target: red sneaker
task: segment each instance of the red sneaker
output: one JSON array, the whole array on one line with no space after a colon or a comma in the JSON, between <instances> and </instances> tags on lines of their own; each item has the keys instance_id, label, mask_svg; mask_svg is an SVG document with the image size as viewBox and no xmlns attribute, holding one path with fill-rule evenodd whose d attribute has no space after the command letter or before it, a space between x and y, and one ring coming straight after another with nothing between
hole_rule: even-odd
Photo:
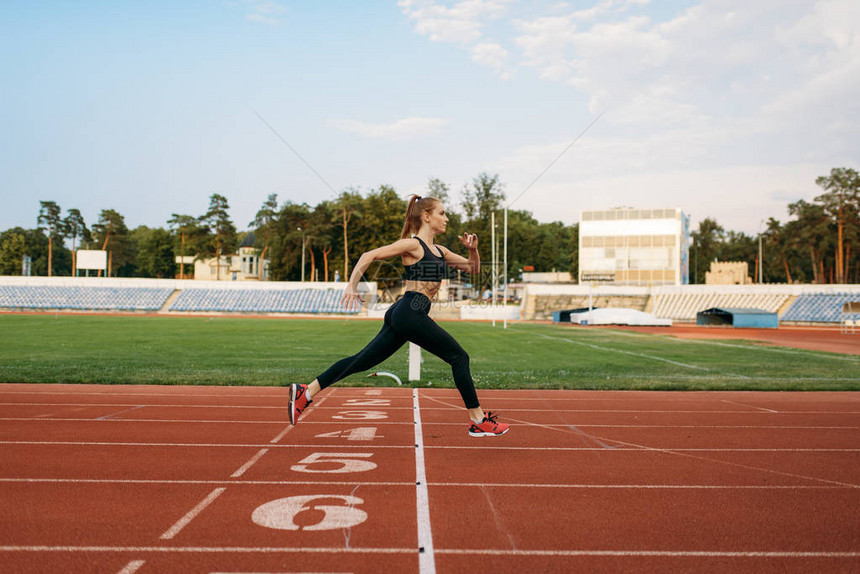
<instances>
[{"instance_id":1,"label":"red sneaker","mask_svg":"<svg viewBox=\"0 0 860 574\"><path fill-rule=\"evenodd\" d=\"M506 433L509 429L509 425L504 423L497 423L497 415L495 415L491 412L487 412L483 420L480 424L472 422L472 423L469 429L469 435L474 437L495 436L500 436Z\"/></svg>"},{"instance_id":2,"label":"red sneaker","mask_svg":"<svg viewBox=\"0 0 860 574\"><path fill-rule=\"evenodd\" d=\"M312 402L307 396L308 385L302 384L291 384L290 389L288 407L289 418L291 425L295 425L300 415Z\"/></svg>"}]
</instances>

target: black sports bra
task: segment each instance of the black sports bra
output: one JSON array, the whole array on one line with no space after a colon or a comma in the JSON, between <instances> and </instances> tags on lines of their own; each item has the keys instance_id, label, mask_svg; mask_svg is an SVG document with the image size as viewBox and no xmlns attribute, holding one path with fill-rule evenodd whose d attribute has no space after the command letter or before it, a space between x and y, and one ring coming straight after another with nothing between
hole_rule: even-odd
<instances>
[{"instance_id":1,"label":"black sports bra","mask_svg":"<svg viewBox=\"0 0 860 574\"><path fill-rule=\"evenodd\" d=\"M411 265L405 265L404 268L403 280L408 280L428 282L440 282L447 277L444 257L433 253L430 249L417 235L416 238L422 246L424 250L424 255L420 260Z\"/></svg>"}]
</instances>

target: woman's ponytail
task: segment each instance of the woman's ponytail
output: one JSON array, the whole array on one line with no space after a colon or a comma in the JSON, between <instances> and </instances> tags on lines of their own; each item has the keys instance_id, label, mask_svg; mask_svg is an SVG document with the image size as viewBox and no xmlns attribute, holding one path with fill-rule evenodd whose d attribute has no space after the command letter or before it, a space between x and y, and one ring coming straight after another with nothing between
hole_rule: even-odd
<instances>
[{"instance_id":1,"label":"woman's ponytail","mask_svg":"<svg viewBox=\"0 0 860 574\"><path fill-rule=\"evenodd\" d=\"M413 194L408 201L405 221L401 236L401 239L405 239L418 232L421 226L421 216L426 211L430 211L439 200L431 197L423 197Z\"/></svg>"}]
</instances>

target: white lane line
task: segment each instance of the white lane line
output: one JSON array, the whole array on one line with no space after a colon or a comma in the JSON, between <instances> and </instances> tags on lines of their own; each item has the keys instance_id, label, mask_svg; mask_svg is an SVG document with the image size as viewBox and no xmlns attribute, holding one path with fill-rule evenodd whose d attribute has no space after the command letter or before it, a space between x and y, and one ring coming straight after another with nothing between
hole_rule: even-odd
<instances>
[{"instance_id":1,"label":"white lane line","mask_svg":"<svg viewBox=\"0 0 860 574\"><path fill-rule=\"evenodd\" d=\"M177 534L204 510L219 496L226 490L225 486L214 490L176 523L160 536L160 539L167 540L171 539Z\"/></svg>"},{"instance_id":2,"label":"white lane line","mask_svg":"<svg viewBox=\"0 0 860 574\"><path fill-rule=\"evenodd\" d=\"M711 371L711 369L705 367L683 363L667 359L661 357L617 349L609 347L605 347L561 337L555 337L542 334L538 335L544 338L561 341L594 349L609 352L630 355L642 358L664 362L678 366L691 369L707 371ZM726 374L726 376L737 377L746 379L747 377L742 375Z\"/></svg>"},{"instance_id":3,"label":"white lane line","mask_svg":"<svg viewBox=\"0 0 860 574\"><path fill-rule=\"evenodd\" d=\"M21 386L17 383L0 383L0 396L7 395L57 395L69 397L88 396L86 395L128 397L139 396L161 398L188 397L197 398L204 398L213 397L233 401L238 398L256 398L277 399L282 397L283 387L277 387L269 394L243 393L211 393L207 394L199 393L152 393L123 391L103 392L84 392L72 390L61 391L55 390L38 391L28 390L12 390L12 387ZM349 388L340 388L337 395L342 398L361 398L363 394L349 394ZM391 398L404 398L408 400L409 395L403 394L396 394ZM220 406L229 408L237 406L233 404L225 405L207 405L215 407ZM78 384L70 384L65 386L75 388ZM49 384L51 386L64 386L60 384L57 385ZM195 406L184 404L180 406ZM138 387L146 387L145 384ZM393 391L398 389L389 389Z\"/></svg>"},{"instance_id":4,"label":"white lane line","mask_svg":"<svg viewBox=\"0 0 860 574\"><path fill-rule=\"evenodd\" d=\"M235 424L264 424L279 425L283 424L283 420L242 420L230 419L226 420L212 419L159 419L155 418L141 419L114 419L108 418L98 422L133 423L155 423L159 424L168 423L216 424L220 425L232 423ZM41 419L21 417L1 417L0 421L13 421L17 422L38 421L45 423L52 422L96 422L91 418L61 418ZM318 424L333 424L330 422L326 422ZM302 424L308 424L306 421Z\"/></svg>"},{"instance_id":5,"label":"white lane line","mask_svg":"<svg viewBox=\"0 0 860 574\"><path fill-rule=\"evenodd\" d=\"M237 393L231 394L220 393L222 394L170 393L147 393L122 391L110 392L39 391L25 391L4 389L0 388L0 395L57 395L73 397L84 396L116 396L121 397L134 396L138 396L162 398L187 397L199 398L208 397L213 397L233 400L237 398L272 398L278 396L274 394L241 394Z\"/></svg>"},{"instance_id":6,"label":"white lane line","mask_svg":"<svg viewBox=\"0 0 860 574\"><path fill-rule=\"evenodd\" d=\"M609 557L706 557L723 558L727 557L750 558L847 558L860 557L860 552L838 552L768 551L659 551L637 550L520 550L482 549L438 549L437 553L452 555L483 555L506 556L546 556L569 557L591 556L598 557L602 556Z\"/></svg>"},{"instance_id":7,"label":"white lane line","mask_svg":"<svg viewBox=\"0 0 860 574\"><path fill-rule=\"evenodd\" d=\"M610 424L578 424L580 428L678 429L756 429L767 430L771 429L792 430L858 430L860 426L831 426L809 425L632 425ZM355 424L357 420L344 420L342 421L303 421L302 425L335 425L346 426ZM163 422L185 423L215 422L213 421L160 421L156 420L134 421L127 419L107 419L108 422ZM52 419L47 421L43 419L21 419L27 421L52 422L70 421L81 422L96 422L91 419ZM385 425L402 425L415 424L407 421L400 422L382 421L373 420L374 426ZM553 423L549 424L541 424L524 422L524 424L546 428L557 427L566 428L570 425ZM462 426L462 423L452 422L432 422L424 422L425 425L446 426ZM104 444L122 444L118 442ZM8 441L0 441L2 445ZM196 446L191 443L186 446ZM226 422L237 422L235 421L222 421ZM141 443L145 444L156 444L154 443Z\"/></svg>"},{"instance_id":8,"label":"white lane line","mask_svg":"<svg viewBox=\"0 0 860 574\"><path fill-rule=\"evenodd\" d=\"M0 478L0 483L48 483L91 484L132 484L185 485L324 485L343 485L350 486L356 484L363 486L414 486L413 482L380 481L376 482L367 482L319 481L257 480L246 480L236 481L222 480L186 479L182 480L176 479L78 479L52 478Z\"/></svg>"},{"instance_id":9,"label":"white lane line","mask_svg":"<svg viewBox=\"0 0 860 574\"><path fill-rule=\"evenodd\" d=\"M856 488L860 487L860 485L855 484L792 473L766 468L744 464L677 451L671 448L657 448L629 442L599 437L618 444L630 447L639 447L643 449L699 460L718 465L730 466L774 474L780 476L803 479L811 481Z\"/></svg>"},{"instance_id":10,"label":"white lane line","mask_svg":"<svg viewBox=\"0 0 860 574\"><path fill-rule=\"evenodd\" d=\"M134 407L139 408L143 406L162 408L206 408L229 409L282 409L286 408L282 406L256 405L252 406L248 405L222 405L200 404L151 404L145 405L122 403L61 403L55 402L47 403L25 402L0 402L0 406L42 406L65 407Z\"/></svg>"},{"instance_id":11,"label":"white lane line","mask_svg":"<svg viewBox=\"0 0 860 574\"><path fill-rule=\"evenodd\" d=\"M219 425L232 424L271 425L282 425L284 420L245 420L229 419L225 420L217 419L159 419L155 418L141 419L112 419L108 418L97 422L133 423L154 423L158 424L169 423L204 424L215 424ZM93 418L53 418L49 419L26 417L0 417L0 422L20 422L37 421L42 423L59 422L96 422ZM302 421L302 426L311 424L324 425L340 425L354 424L357 420L306 421ZM412 424L412 421L393 422L383 421L374 421L374 424L405 425Z\"/></svg>"},{"instance_id":12,"label":"white lane line","mask_svg":"<svg viewBox=\"0 0 860 574\"><path fill-rule=\"evenodd\" d=\"M267 447L267 445L260 444L234 443L183 443L129 442L81 441L0 441L0 445L38 445L49 446L53 445L60 446L110 446L133 447L176 447L185 448L189 447L204 448L211 448L215 447L232 448ZM367 448L366 446L356 445L342 445L302 444L288 444L268 445L268 448ZM414 447L407 445L375 445L374 448L397 449L411 449Z\"/></svg>"},{"instance_id":13,"label":"white lane line","mask_svg":"<svg viewBox=\"0 0 860 574\"><path fill-rule=\"evenodd\" d=\"M285 429L274 438L270 441L270 444L276 444L286 436L294 426L292 425L287 425Z\"/></svg>"},{"instance_id":14,"label":"white lane line","mask_svg":"<svg viewBox=\"0 0 860 574\"><path fill-rule=\"evenodd\" d=\"M53 441L0 441L0 445L67 446L107 446L130 447L174 447L185 448L189 447L208 448L240 448L265 447L261 444L152 443L93 442ZM860 448L744 448L685 447L672 449L676 451L703 452L748 452L827 453L842 452L849 453L860 452ZM594 447L567 447L507 446L500 445L491 447L495 450L520 450L585 452L605 449ZM310 444L283 444L270 446L269 448L324 448L339 449L343 448L366 449L364 445L332 445ZM474 446L462 445L425 445L424 449L474 449ZM414 447L402 445L375 445L374 449L410 449ZM647 452L640 448L626 447L616 447L611 450L622 452Z\"/></svg>"},{"instance_id":15,"label":"white lane line","mask_svg":"<svg viewBox=\"0 0 860 574\"><path fill-rule=\"evenodd\" d=\"M768 430L855 430L860 429L858 426L801 426L779 425L629 425L607 424L602 425L596 424L579 424L578 428L608 428L631 429L745 429ZM532 426L557 430L567 429L570 425L553 423L547 424L540 424L511 418L510 420ZM446 422L428 422L424 425L449 426L458 426L462 423ZM373 424L386 424L375 422Z\"/></svg>"},{"instance_id":16,"label":"white lane line","mask_svg":"<svg viewBox=\"0 0 860 574\"><path fill-rule=\"evenodd\" d=\"M231 475L231 478L236 478L240 477L267 453L269 449L267 448L263 448L258 451L255 455Z\"/></svg>"},{"instance_id":17,"label":"white lane line","mask_svg":"<svg viewBox=\"0 0 860 574\"><path fill-rule=\"evenodd\" d=\"M585 391L569 390L565 391L537 389L551 394L546 398L551 398L556 401L573 402L610 402L614 401L647 403L648 402L688 402L701 403L703 398L685 398L676 394L691 392L689 391L635 391L643 393L663 393L671 398L655 396L618 397L616 394L629 391L606 390L602 391ZM36 402L14 401L12 402L0 402L0 406L91 407L129 407L136 406L140 403L58 402ZM149 403L155 407L180 408L254 409L284 409L284 405L230 405L183 403ZM541 398L527 397L503 396L507 389L492 389L492 393L499 395L494 398L504 400L531 401L546 400ZM337 394L336 398L345 400L366 399L366 396L351 396ZM440 388L435 391L441 395L448 390L453 398L457 391L453 388ZM737 391L707 391L714 393L715 398L723 394L735 394ZM386 397L389 400L407 403L408 399L404 397ZM598 393L606 393L606 396L578 396L583 393ZM843 393L851 391L821 391L827 393ZM560 394L557 398L551 397L552 393ZM744 391L744 393L757 393L754 391ZM762 394L770 391L764 391L756 394ZM833 380L828 376L825 380ZM561 396L570 393L567 397ZM0 397L4 392L0 391Z\"/></svg>"},{"instance_id":18,"label":"white lane line","mask_svg":"<svg viewBox=\"0 0 860 574\"><path fill-rule=\"evenodd\" d=\"M715 485L651 484L573 484L491 483L447 482L443 483L431 482L429 485L441 487L470 487L523 488L572 489L595 490L605 489L610 490L616 489L623 490L835 490L858 489L860 486L812 485Z\"/></svg>"},{"instance_id":19,"label":"white lane line","mask_svg":"<svg viewBox=\"0 0 860 574\"><path fill-rule=\"evenodd\" d=\"M620 440L595 435L594 438L619 446L636 447L646 450L704 461L715 464L730 466L769 473L781 476L785 476L847 487L858 487L859 485L786 472L707 457L680 451L670 448L658 448ZM530 426L544 428L557 432L573 434L572 432L563 428L554 428L558 425L541 425L536 423L510 418L509 420Z\"/></svg>"},{"instance_id":20,"label":"white lane line","mask_svg":"<svg viewBox=\"0 0 860 574\"><path fill-rule=\"evenodd\" d=\"M0 547L0 552L112 552L127 553L136 552L189 553L206 553L221 554L238 553L271 554L287 553L292 554L402 554L411 555L415 553L415 548L382 547L378 548L312 547L193 547L167 546L17 546L8 545Z\"/></svg>"},{"instance_id":21,"label":"white lane line","mask_svg":"<svg viewBox=\"0 0 860 574\"><path fill-rule=\"evenodd\" d=\"M378 548L311 547L191 547L169 546L10 546L0 546L0 552L104 552L119 553L138 552L227 554L232 553L260 554L414 554L415 548L382 547ZM622 550L526 550L477 549L436 549L437 553L453 555L540 556L588 556L699 557L802 558L851 558L860 557L860 552L854 551L676 551Z\"/></svg>"},{"instance_id":22,"label":"white lane line","mask_svg":"<svg viewBox=\"0 0 860 574\"><path fill-rule=\"evenodd\" d=\"M693 448L685 447L683 448L672 448L673 451L686 452L767 453L858 453L860 449L826 448ZM526 447L504 446L492 446L492 450L518 450L541 451L584 452L605 451L604 447ZM624 447L614 447L611 451L616 452L646 454L651 451L642 448ZM474 450L475 446L431 445L424 449L465 449Z\"/></svg>"},{"instance_id":23,"label":"white lane line","mask_svg":"<svg viewBox=\"0 0 860 574\"><path fill-rule=\"evenodd\" d=\"M134 574L138 570L145 564L145 560L135 560L130 562L121 570L120 570L118 574Z\"/></svg>"},{"instance_id":24,"label":"white lane line","mask_svg":"<svg viewBox=\"0 0 860 574\"><path fill-rule=\"evenodd\" d=\"M582 489L682 489L701 490L717 489L730 490L844 490L850 488L860 488L860 485L795 485L732 485L634 484L587 484L501 483L459 482L427 482L428 485L444 487L492 487ZM126 479L73 479L51 478L0 478L0 483L48 483L71 484L143 484L178 485L227 484L241 486L273 485L278 486L350 486L355 485L364 487L383 486L415 486L412 482L377 481L371 482L315 481L276 481L248 480L236 481L214 480Z\"/></svg>"},{"instance_id":25,"label":"white lane line","mask_svg":"<svg viewBox=\"0 0 860 574\"><path fill-rule=\"evenodd\" d=\"M692 339L685 339L674 337L666 339L670 341L734 348L746 350L774 352L778 353L804 355L812 357L816 359L832 359L853 362L858 362L860 359L848 355L801 349L791 349L783 347L779 347L756 345L742 345L720 342L712 340Z\"/></svg>"},{"instance_id":26,"label":"white lane line","mask_svg":"<svg viewBox=\"0 0 860 574\"><path fill-rule=\"evenodd\" d=\"M413 390L413 399L415 434L416 487L417 521L419 556L419 574L435 574L435 558L433 546L429 507L429 494L425 469L423 432L421 418L418 390L417 388Z\"/></svg>"},{"instance_id":27,"label":"white lane line","mask_svg":"<svg viewBox=\"0 0 860 574\"><path fill-rule=\"evenodd\" d=\"M124 413L141 409L148 405L138 405L133 407L122 410L93 419L96 420L105 420L118 415ZM90 406L102 406L100 405L87 405Z\"/></svg>"},{"instance_id":28,"label":"white lane line","mask_svg":"<svg viewBox=\"0 0 860 574\"><path fill-rule=\"evenodd\" d=\"M533 393L544 393L545 397L521 397L516 395L523 390L488 389L482 390L482 394L490 394L493 400L506 401L515 401L519 403L543 401L550 399L556 403L580 402L584 403L593 402L611 403L616 402L625 404L634 403L638 404L649 403L692 403L701 404L704 400L700 393L708 393L708 397L715 400L724 395L737 395L739 391L704 391L700 392L692 391L633 391L613 390L591 391L534 389ZM804 393L810 396L827 394L835 396L839 394L840 405L860 402L860 398L856 399L847 394L855 391L795 391L795 395ZM455 399L459 397L455 389L438 388L435 393L441 398ZM773 391L740 391L748 396L760 396L773 393ZM769 397L774 400L790 400L792 391L784 391L777 397ZM642 393L649 396L623 396L622 393ZM604 396L580 396L581 393L595 394L599 393ZM681 396L682 392L696 396L694 398ZM825 380L835 380L829 377ZM837 413L841 411L826 411Z\"/></svg>"},{"instance_id":29,"label":"white lane line","mask_svg":"<svg viewBox=\"0 0 860 574\"><path fill-rule=\"evenodd\" d=\"M765 408L746 404L740 402L723 399L722 402L735 405L743 406L762 411L770 413L779 413L780 411Z\"/></svg>"},{"instance_id":30,"label":"white lane line","mask_svg":"<svg viewBox=\"0 0 860 574\"><path fill-rule=\"evenodd\" d=\"M562 409L548 408L544 409L528 408L515 408L499 407L499 410L522 412L544 413L549 412L586 414L591 413L619 413L642 414L711 414L722 415L726 414L757 415L761 413L745 410L642 410L620 409ZM771 413L777 413L783 415L858 415L860 411L778 411L732 401L722 400L724 402L755 409L759 409ZM449 411L453 409L444 407L424 407L429 411ZM450 404L441 400L427 397L428 399L444 404ZM551 397L547 402L552 401Z\"/></svg>"}]
</instances>

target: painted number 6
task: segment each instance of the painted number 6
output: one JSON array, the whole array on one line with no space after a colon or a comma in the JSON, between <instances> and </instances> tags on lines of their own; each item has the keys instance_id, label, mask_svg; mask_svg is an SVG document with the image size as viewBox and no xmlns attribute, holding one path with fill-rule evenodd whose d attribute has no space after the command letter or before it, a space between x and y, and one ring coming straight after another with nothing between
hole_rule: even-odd
<instances>
[{"instance_id":1,"label":"painted number 6","mask_svg":"<svg viewBox=\"0 0 860 574\"><path fill-rule=\"evenodd\" d=\"M367 460L354 460L357 458L368 458L373 455L370 453L348 453L318 452L310 455L291 467L292 471L311 473L345 473L362 472L372 470L376 468L376 464ZM316 468L311 468L312 465L316 465ZM333 464L336 468L331 468Z\"/></svg>"},{"instance_id":2,"label":"painted number 6","mask_svg":"<svg viewBox=\"0 0 860 574\"><path fill-rule=\"evenodd\" d=\"M253 522L264 527L282 530L298 530L319 531L353 527L366 521L367 514L355 506L364 503L362 499L354 496L336 495L305 495L279 499L264 504L256 509L252 515ZM320 510L324 515L314 524L296 524L296 518L304 513L308 519L318 518Z\"/></svg>"}]
</instances>

